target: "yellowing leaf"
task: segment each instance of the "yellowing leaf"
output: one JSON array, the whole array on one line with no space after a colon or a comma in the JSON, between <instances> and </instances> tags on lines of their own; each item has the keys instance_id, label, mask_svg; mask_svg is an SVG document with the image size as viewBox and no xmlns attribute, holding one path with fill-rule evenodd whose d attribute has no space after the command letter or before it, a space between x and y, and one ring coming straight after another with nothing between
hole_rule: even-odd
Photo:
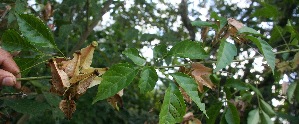
<instances>
[{"instance_id":1,"label":"yellowing leaf","mask_svg":"<svg viewBox=\"0 0 299 124\"><path fill-rule=\"evenodd\" d=\"M96 41L93 41L90 45L85 48L81 49L81 56L80 67L83 69L89 68L92 62L93 54L96 46L97 48L98 44Z\"/></svg>"},{"instance_id":2,"label":"yellowing leaf","mask_svg":"<svg viewBox=\"0 0 299 124\"><path fill-rule=\"evenodd\" d=\"M204 85L211 89L214 89L215 87L215 86L211 81L209 77L212 72L212 69L204 66L204 65L197 63L193 63L191 66L192 70L191 74L195 79L198 84L198 89L200 92L204 92L203 91L202 85Z\"/></svg>"},{"instance_id":3,"label":"yellowing leaf","mask_svg":"<svg viewBox=\"0 0 299 124\"><path fill-rule=\"evenodd\" d=\"M65 115L67 119L71 119L73 113L75 112L76 108L76 104L74 100L61 100L60 104L59 102L59 107L61 110Z\"/></svg>"}]
</instances>

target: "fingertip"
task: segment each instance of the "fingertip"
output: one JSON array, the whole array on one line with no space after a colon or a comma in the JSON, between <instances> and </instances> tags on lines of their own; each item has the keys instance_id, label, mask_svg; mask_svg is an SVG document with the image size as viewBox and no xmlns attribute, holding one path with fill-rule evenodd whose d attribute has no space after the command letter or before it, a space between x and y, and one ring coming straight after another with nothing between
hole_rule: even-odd
<instances>
[{"instance_id":1,"label":"fingertip","mask_svg":"<svg viewBox=\"0 0 299 124\"><path fill-rule=\"evenodd\" d=\"M2 85L7 86L12 86L16 85L16 78L12 77L4 77L2 80Z\"/></svg>"}]
</instances>

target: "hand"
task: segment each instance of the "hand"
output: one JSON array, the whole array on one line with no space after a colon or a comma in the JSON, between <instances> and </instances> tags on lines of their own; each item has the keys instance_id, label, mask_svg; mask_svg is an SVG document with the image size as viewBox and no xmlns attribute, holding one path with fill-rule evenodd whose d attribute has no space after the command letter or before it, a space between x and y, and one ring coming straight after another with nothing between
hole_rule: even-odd
<instances>
[{"instance_id":1,"label":"hand","mask_svg":"<svg viewBox=\"0 0 299 124\"><path fill-rule=\"evenodd\" d=\"M0 86L13 86L18 89L22 88L21 87L21 83L16 81L16 78L20 78L21 76L19 68L13 59L11 54L4 50L0 48Z\"/></svg>"}]
</instances>

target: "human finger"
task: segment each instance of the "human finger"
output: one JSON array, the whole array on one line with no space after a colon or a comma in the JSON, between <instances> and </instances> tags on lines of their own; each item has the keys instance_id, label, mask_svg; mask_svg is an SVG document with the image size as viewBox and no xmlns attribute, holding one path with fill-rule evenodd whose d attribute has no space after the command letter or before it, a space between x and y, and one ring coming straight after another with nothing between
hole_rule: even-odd
<instances>
[{"instance_id":1,"label":"human finger","mask_svg":"<svg viewBox=\"0 0 299 124\"><path fill-rule=\"evenodd\" d=\"M20 72L19 68L13 59L11 55L11 54L4 50L0 48L0 65L1 69L5 70L9 72L18 77L22 76L18 73Z\"/></svg>"},{"instance_id":2,"label":"human finger","mask_svg":"<svg viewBox=\"0 0 299 124\"><path fill-rule=\"evenodd\" d=\"M17 83L16 78L13 74L9 72L2 69L0 69L0 84L4 86L15 86L13 87L20 89L18 88L22 88L21 87L20 83Z\"/></svg>"}]
</instances>

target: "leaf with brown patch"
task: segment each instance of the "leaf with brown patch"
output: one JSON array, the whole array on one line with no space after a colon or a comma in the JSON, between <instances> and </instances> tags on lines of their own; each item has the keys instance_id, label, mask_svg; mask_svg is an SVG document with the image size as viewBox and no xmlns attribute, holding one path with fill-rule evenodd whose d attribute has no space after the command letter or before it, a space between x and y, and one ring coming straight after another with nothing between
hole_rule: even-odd
<instances>
[{"instance_id":1,"label":"leaf with brown patch","mask_svg":"<svg viewBox=\"0 0 299 124\"><path fill-rule=\"evenodd\" d=\"M118 108L123 106L123 102L121 97L123 96L123 90L119 91L118 93L111 97L107 99L108 103L115 109L118 110L120 109Z\"/></svg>"},{"instance_id":2,"label":"leaf with brown patch","mask_svg":"<svg viewBox=\"0 0 299 124\"><path fill-rule=\"evenodd\" d=\"M59 107L61 110L65 115L67 119L71 119L72 118L72 114L75 112L76 108L76 104L74 100L61 100L60 104L59 102Z\"/></svg>"},{"instance_id":3,"label":"leaf with brown patch","mask_svg":"<svg viewBox=\"0 0 299 124\"><path fill-rule=\"evenodd\" d=\"M191 75L193 76L198 84L198 90L201 92L203 92L203 88L202 85L204 85L211 89L214 89L215 87L215 86L211 81L209 77L211 75L212 71L212 69L204 66L204 65L197 63L192 63L191 67L192 69Z\"/></svg>"}]
</instances>

